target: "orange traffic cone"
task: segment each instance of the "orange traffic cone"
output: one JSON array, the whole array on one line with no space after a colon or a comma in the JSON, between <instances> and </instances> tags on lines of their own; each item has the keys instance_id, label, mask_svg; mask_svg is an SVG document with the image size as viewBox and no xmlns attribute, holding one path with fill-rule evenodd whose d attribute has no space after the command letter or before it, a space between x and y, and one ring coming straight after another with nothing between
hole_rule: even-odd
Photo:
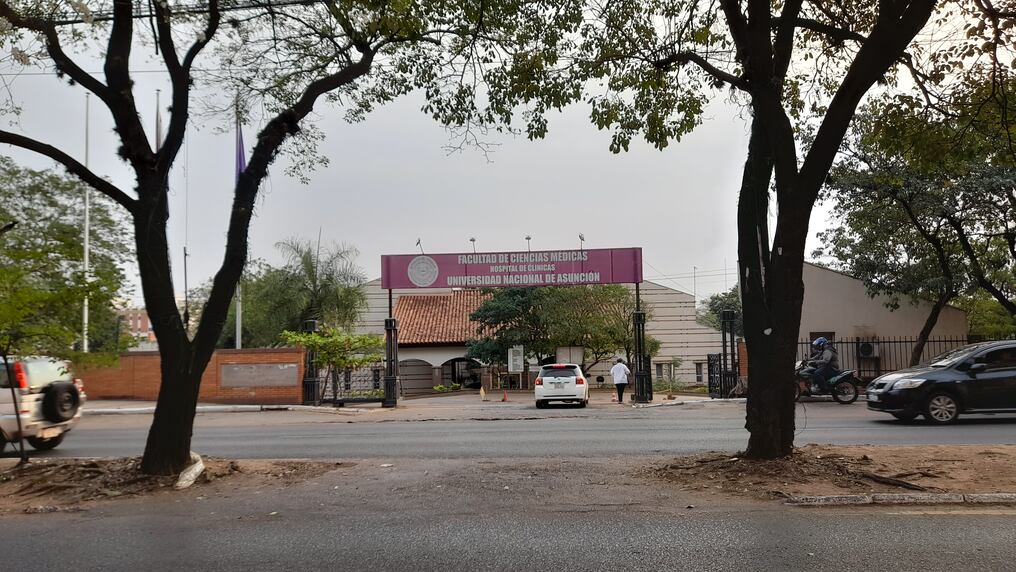
<instances>
[{"instance_id":1,"label":"orange traffic cone","mask_svg":"<svg viewBox=\"0 0 1016 572\"><path fill-rule=\"evenodd\" d=\"M504 392L503 397L501 401L503 402L507 402L509 401L508 397L507 390L504 390Z\"/></svg>"}]
</instances>

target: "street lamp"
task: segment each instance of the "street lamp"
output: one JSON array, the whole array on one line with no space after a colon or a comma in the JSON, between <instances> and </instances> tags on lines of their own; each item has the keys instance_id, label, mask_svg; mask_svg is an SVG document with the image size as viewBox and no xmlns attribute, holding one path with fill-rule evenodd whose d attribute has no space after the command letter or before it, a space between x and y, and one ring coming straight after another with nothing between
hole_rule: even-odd
<instances>
[{"instance_id":1,"label":"street lamp","mask_svg":"<svg viewBox=\"0 0 1016 572\"><path fill-rule=\"evenodd\" d=\"M469 240L472 244L472 246L474 254L476 253L476 238L474 237L470 237Z\"/></svg>"},{"instance_id":2,"label":"street lamp","mask_svg":"<svg viewBox=\"0 0 1016 572\"><path fill-rule=\"evenodd\" d=\"M580 250L584 250L584 244L585 238L583 233L578 233L578 237L580 241Z\"/></svg>"},{"instance_id":3,"label":"street lamp","mask_svg":"<svg viewBox=\"0 0 1016 572\"><path fill-rule=\"evenodd\" d=\"M531 240L531 236L526 234L525 239L527 243L527 251L529 251L531 252L530 242Z\"/></svg>"}]
</instances>

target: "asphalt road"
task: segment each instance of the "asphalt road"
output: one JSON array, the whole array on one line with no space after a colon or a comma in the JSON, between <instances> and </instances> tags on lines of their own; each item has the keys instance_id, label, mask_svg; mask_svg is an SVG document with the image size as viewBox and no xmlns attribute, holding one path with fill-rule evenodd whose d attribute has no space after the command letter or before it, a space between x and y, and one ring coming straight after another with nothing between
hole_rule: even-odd
<instances>
[{"instance_id":1,"label":"asphalt road","mask_svg":"<svg viewBox=\"0 0 1016 572\"><path fill-rule=\"evenodd\" d=\"M342 467L305 482L278 484L241 477L220 480L185 491L96 504L81 512L0 515L2 528L18 532L3 548L3 570L392 570L430 571L663 570L1004 570L1016 563L1016 508L923 508L802 509L743 498L684 491L644 471L675 454L744 447L743 406L710 404L635 410L617 406L540 410L522 403L509 406L486 405L451 421L445 411L426 408L351 416L308 412L219 413L197 416L193 449L203 454L233 458L341 458ZM1016 418L969 418L954 426L904 425L867 411L864 406L815 403L798 408L799 443L1012 443ZM87 416L59 449L39 456L121 456L141 453L150 417L142 415Z\"/></svg>"},{"instance_id":2,"label":"asphalt road","mask_svg":"<svg viewBox=\"0 0 1016 572\"><path fill-rule=\"evenodd\" d=\"M747 434L743 427L743 405L713 404L639 409L612 407L540 410L516 406L507 417L494 411L469 420L392 419L380 414L354 416L293 412L233 413L198 415L192 449L208 455L236 458L404 458L461 459L478 457L515 458L567 456L588 457L694 453L711 450L737 450L746 444ZM923 423L903 424L881 414L867 411L863 403L846 406L830 403L798 405L798 443L869 444L971 444L1016 443L1016 416L965 417L956 425L941 427ZM141 415L87 417L57 450L39 455L68 456L120 456L140 454L143 449L150 417Z\"/></svg>"}]
</instances>

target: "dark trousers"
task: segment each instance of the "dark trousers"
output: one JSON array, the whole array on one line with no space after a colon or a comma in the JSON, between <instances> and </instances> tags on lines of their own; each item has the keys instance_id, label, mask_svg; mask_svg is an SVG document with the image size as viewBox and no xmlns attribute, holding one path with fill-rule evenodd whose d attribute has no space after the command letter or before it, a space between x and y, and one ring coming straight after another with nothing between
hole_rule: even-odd
<instances>
[{"instance_id":1,"label":"dark trousers","mask_svg":"<svg viewBox=\"0 0 1016 572\"><path fill-rule=\"evenodd\" d=\"M819 385L822 389L827 391L829 390L828 383L829 380L839 374L840 372L834 368L828 365L816 369L812 374L813 381Z\"/></svg>"},{"instance_id":2,"label":"dark trousers","mask_svg":"<svg viewBox=\"0 0 1016 572\"><path fill-rule=\"evenodd\" d=\"M615 384L617 392L617 398L619 403L623 401L623 395L627 384Z\"/></svg>"}]
</instances>

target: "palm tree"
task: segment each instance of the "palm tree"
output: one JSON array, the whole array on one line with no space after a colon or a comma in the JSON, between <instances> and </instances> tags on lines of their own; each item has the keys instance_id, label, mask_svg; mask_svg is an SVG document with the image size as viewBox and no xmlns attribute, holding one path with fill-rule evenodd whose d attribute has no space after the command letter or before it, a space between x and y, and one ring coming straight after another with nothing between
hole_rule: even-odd
<instances>
[{"instance_id":1,"label":"palm tree","mask_svg":"<svg viewBox=\"0 0 1016 572\"><path fill-rule=\"evenodd\" d=\"M310 241L293 238L276 244L285 258L285 263L277 268L256 259L249 265L242 280L243 296L243 338L245 347L270 347L281 343L279 336L283 330L297 331L306 320L316 320L322 324L344 329L353 328L367 303L363 287L366 278L354 262L359 253L355 248L345 245L333 245L324 249ZM225 327L219 341L220 347L234 347L235 328ZM192 293L192 298L199 300L207 296L207 286ZM227 324L232 324L235 319L235 304L230 308Z\"/></svg>"},{"instance_id":2,"label":"palm tree","mask_svg":"<svg viewBox=\"0 0 1016 572\"><path fill-rule=\"evenodd\" d=\"M334 327L349 328L355 324L367 300L362 287L366 278L354 262L359 253L353 246L337 244L322 250L320 244L315 245L309 241L295 238L280 242L276 246L286 257L286 264L275 272L268 272L264 295L265 301L273 304L269 311L273 314L280 314L289 329L296 329L306 320L315 320Z\"/></svg>"}]
</instances>

